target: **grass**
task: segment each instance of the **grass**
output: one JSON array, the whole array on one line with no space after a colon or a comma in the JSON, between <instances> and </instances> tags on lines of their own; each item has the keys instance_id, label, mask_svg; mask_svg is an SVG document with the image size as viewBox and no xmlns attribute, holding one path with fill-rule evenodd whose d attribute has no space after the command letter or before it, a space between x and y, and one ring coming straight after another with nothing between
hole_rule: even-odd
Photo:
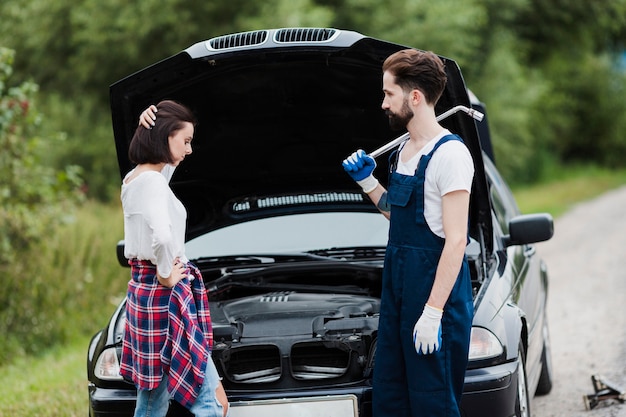
<instances>
[{"instance_id":1,"label":"grass","mask_svg":"<svg viewBox=\"0 0 626 417\"><path fill-rule=\"evenodd\" d=\"M512 189L522 213L548 212L556 218L580 202L592 199L610 190L626 185L626 170L611 170L604 168L585 166L564 169L550 179L538 185L516 187Z\"/></svg>"},{"instance_id":2,"label":"grass","mask_svg":"<svg viewBox=\"0 0 626 417\"><path fill-rule=\"evenodd\" d=\"M75 316L64 318L78 331L68 331L65 343L56 345L37 355L18 356L11 364L0 366L0 417L18 416L25 417L61 417L86 416L88 411L86 368L86 353L90 336L104 325L126 283L120 276L120 270L115 261L113 247L122 230L106 226L121 223L119 208L100 206L90 203L81 209L77 216L79 225L68 229L53 240L72 254L55 253L55 264L63 266L60 273L50 276L51 281L67 278L67 270L71 280L75 280L72 295L66 292L53 296L68 298L59 305L68 305L65 314ZM561 172L542 184L528 187L515 187L513 191L523 213L548 212L557 217L579 202L590 199L612 189L626 185L626 170L616 171L584 167Z\"/></svg>"},{"instance_id":3,"label":"grass","mask_svg":"<svg viewBox=\"0 0 626 417\"><path fill-rule=\"evenodd\" d=\"M85 417L88 412L86 369L86 354L89 338L82 337L67 345L54 347L41 356L20 358L15 362L0 369L0 417L13 417L17 416L28 417Z\"/></svg>"}]
</instances>

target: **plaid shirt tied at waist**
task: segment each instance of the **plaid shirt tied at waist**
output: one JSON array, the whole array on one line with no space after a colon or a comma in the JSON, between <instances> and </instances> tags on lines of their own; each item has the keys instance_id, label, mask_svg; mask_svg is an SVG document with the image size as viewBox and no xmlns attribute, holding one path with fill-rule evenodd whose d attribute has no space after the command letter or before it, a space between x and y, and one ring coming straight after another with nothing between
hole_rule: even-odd
<instances>
[{"instance_id":1,"label":"plaid shirt tied at waist","mask_svg":"<svg viewBox=\"0 0 626 417\"><path fill-rule=\"evenodd\" d=\"M165 371L168 375L168 390L174 399L187 408L192 406L199 393L204 380L205 370L212 346L212 331L207 293L199 270L192 263L187 264L187 272L192 279L183 279L172 289L160 285L156 277L156 267L148 261L130 260L132 280L129 282L126 307L126 322L121 361L121 375L126 379L133 381L138 389L147 390L155 389L159 384Z\"/></svg>"}]
</instances>

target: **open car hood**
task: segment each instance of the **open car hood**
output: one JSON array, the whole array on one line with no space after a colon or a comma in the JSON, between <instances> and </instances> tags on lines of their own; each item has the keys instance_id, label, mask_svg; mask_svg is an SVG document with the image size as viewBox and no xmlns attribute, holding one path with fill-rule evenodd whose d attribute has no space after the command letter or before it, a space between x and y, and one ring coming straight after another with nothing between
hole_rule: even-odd
<instances>
[{"instance_id":1,"label":"open car hood","mask_svg":"<svg viewBox=\"0 0 626 417\"><path fill-rule=\"evenodd\" d=\"M391 131L381 106L383 97L381 65L386 57L405 46L374 39L351 31L311 28L264 30L223 36L194 44L185 50L123 79L110 86L112 120L121 177L133 167L126 154L141 111L163 99L177 100L191 108L199 120L193 142L193 151L177 169L171 181L171 186L188 210L188 238L228 225L256 218L314 210L355 211L376 210L342 168L341 161L359 147L370 152L403 133ZM475 121L460 111L442 121L442 125L463 137L473 156L476 170L471 207L471 235L484 237L488 253L492 248L491 218L480 143ZM448 78L446 89L436 108L437 115L458 105L470 107L470 99L460 71L455 61L443 57ZM384 185L387 181L388 155L377 157L376 175Z\"/></svg>"}]
</instances>

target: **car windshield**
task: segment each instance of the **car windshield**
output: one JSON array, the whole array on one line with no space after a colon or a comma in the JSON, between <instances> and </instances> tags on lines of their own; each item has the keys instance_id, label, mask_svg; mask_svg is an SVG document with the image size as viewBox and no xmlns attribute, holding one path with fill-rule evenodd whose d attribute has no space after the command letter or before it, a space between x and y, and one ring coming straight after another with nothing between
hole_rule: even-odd
<instances>
[{"instance_id":1,"label":"car windshield","mask_svg":"<svg viewBox=\"0 0 626 417\"><path fill-rule=\"evenodd\" d=\"M343 212L298 214L274 217L250 221L230 226L210 232L192 239L186 243L186 256L191 259L249 254L279 254L314 251L335 248L364 247L384 247L387 242L389 221L378 212L365 213Z\"/></svg>"}]
</instances>

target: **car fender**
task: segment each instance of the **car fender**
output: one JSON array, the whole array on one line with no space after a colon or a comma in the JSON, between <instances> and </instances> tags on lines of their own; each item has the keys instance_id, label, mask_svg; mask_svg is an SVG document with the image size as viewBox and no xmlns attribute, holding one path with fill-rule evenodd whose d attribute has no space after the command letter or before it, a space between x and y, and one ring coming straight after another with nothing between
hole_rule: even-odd
<instances>
[{"instance_id":1,"label":"car fender","mask_svg":"<svg viewBox=\"0 0 626 417\"><path fill-rule=\"evenodd\" d=\"M511 302L510 297L509 300L493 296L503 289L501 288L496 289L498 283L492 283L497 285L494 285L489 292L485 300L482 301L476 310L472 326L485 328L492 332L499 340L505 350L505 360L509 361L516 360L518 353L518 349L520 342L526 349L527 343L527 339L526 320L524 311L515 304Z\"/></svg>"},{"instance_id":2,"label":"car fender","mask_svg":"<svg viewBox=\"0 0 626 417\"><path fill-rule=\"evenodd\" d=\"M504 324L503 334L504 340L501 340L506 347L506 357L508 361L517 359L518 353L518 348L521 344L526 351L527 345L527 336L526 319L525 314L518 306L511 303L506 303L503 308L502 311L504 318L503 322Z\"/></svg>"}]
</instances>

